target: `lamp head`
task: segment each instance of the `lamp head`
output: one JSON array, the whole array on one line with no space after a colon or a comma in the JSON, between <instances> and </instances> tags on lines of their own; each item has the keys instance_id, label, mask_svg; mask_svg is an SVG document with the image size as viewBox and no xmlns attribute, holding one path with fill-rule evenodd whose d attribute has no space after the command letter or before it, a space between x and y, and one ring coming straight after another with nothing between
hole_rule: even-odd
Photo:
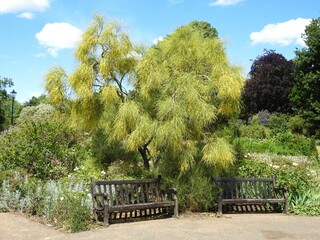
<instances>
[{"instance_id":1,"label":"lamp head","mask_svg":"<svg viewBox=\"0 0 320 240\"><path fill-rule=\"evenodd\" d=\"M18 93L14 90L13 89L11 93L10 91L10 96L13 98L15 98L17 94Z\"/></svg>"}]
</instances>

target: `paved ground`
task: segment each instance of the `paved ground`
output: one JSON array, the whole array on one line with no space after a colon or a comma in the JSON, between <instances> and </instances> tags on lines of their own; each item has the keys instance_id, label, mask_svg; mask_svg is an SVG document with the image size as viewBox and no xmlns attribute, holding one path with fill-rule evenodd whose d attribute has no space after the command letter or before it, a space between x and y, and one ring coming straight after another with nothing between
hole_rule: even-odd
<instances>
[{"instance_id":1,"label":"paved ground","mask_svg":"<svg viewBox=\"0 0 320 240\"><path fill-rule=\"evenodd\" d=\"M303 217L280 214L228 214L221 218L207 215L194 215L183 216L177 219L172 218L168 219L155 220L130 223L115 224L90 231L72 234L67 234L53 229L53 228L31 220L19 215L8 213L0 213L0 240L58 240L80 240L103 239L127 240L136 239L142 240L149 239L164 239L168 240L191 239L203 240L208 239L244 239L249 240L272 239L320 239L320 217Z\"/></svg>"}]
</instances>

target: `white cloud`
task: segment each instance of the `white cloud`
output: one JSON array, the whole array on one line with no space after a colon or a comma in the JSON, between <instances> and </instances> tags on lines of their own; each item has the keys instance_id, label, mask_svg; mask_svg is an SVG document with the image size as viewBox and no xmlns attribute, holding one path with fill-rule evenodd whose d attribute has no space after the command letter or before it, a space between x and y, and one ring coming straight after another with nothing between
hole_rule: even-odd
<instances>
[{"instance_id":1,"label":"white cloud","mask_svg":"<svg viewBox=\"0 0 320 240\"><path fill-rule=\"evenodd\" d=\"M171 6L174 5L180 4L184 2L186 0L169 0L169 2Z\"/></svg>"},{"instance_id":2,"label":"white cloud","mask_svg":"<svg viewBox=\"0 0 320 240\"><path fill-rule=\"evenodd\" d=\"M217 0L209 4L209 6L228 6L235 5L241 2L246 1L244 0Z\"/></svg>"},{"instance_id":3,"label":"white cloud","mask_svg":"<svg viewBox=\"0 0 320 240\"><path fill-rule=\"evenodd\" d=\"M153 40L153 44L155 45L164 40L163 36L160 36L158 37Z\"/></svg>"},{"instance_id":4,"label":"white cloud","mask_svg":"<svg viewBox=\"0 0 320 240\"><path fill-rule=\"evenodd\" d=\"M305 32L305 28L311 21L311 19L296 18L298 19L293 19L286 22L266 25L260 32L253 32L249 35L253 45L262 43L266 43L285 46L294 43L301 46L305 45L303 40L300 35Z\"/></svg>"},{"instance_id":5,"label":"white cloud","mask_svg":"<svg viewBox=\"0 0 320 240\"><path fill-rule=\"evenodd\" d=\"M0 14L11 13L31 12L36 12L43 11L50 6L50 0L0 0Z\"/></svg>"},{"instance_id":6,"label":"white cloud","mask_svg":"<svg viewBox=\"0 0 320 240\"><path fill-rule=\"evenodd\" d=\"M19 18L32 19L34 18L34 15L30 12L25 12L18 15Z\"/></svg>"},{"instance_id":7,"label":"white cloud","mask_svg":"<svg viewBox=\"0 0 320 240\"><path fill-rule=\"evenodd\" d=\"M47 50L51 56L57 56L59 51L63 49L70 49L74 48L77 43L81 38L81 34L82 34L81 30L72 25L67 23L62 22L60 23L50 23L46 24L40 32L35 35L36 39L38 40L39 44L44 46L48 48Z\"/></svg>"}]
</instances>

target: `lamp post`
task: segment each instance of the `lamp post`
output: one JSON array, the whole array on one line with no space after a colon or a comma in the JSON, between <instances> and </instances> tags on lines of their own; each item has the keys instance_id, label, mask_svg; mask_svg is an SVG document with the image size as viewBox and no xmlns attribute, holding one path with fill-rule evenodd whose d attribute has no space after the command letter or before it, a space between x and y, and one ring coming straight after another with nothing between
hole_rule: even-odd
<instances>
[{"instance_id":1,"label":"lamp post","mask_svg":"<svg viewBox=\"0 0 320 240\"><path fill-rule=\"evenodd\" d=\"M10 96L12 97L12 101L11 116L11 125L15 124L14 123L13 117L14 113L14 101L17 94L17 93L14 89L11 93L10 91Z\"/></svg>"}]
</instances>

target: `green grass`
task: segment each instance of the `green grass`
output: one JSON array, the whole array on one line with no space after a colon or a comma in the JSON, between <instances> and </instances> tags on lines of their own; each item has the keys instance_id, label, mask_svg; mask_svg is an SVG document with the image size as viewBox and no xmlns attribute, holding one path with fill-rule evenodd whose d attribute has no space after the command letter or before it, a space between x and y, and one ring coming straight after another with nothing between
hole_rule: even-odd
<instances>
[{"instance_id":1,"label":"green grass","mask_svg":"<svg viewBox=\"0 0 320 240\"><path fill-rule=\"evenodd\" d=\"M243 148L245 152L267 153L271 153L281 155L296 155L311 156L315 156L316 154L308 140L302 141L303 140L296 141L280 142L279 140L275 138L257 139L248 137L241 137L240 140Z\"/></svg>"}]
</instances>

